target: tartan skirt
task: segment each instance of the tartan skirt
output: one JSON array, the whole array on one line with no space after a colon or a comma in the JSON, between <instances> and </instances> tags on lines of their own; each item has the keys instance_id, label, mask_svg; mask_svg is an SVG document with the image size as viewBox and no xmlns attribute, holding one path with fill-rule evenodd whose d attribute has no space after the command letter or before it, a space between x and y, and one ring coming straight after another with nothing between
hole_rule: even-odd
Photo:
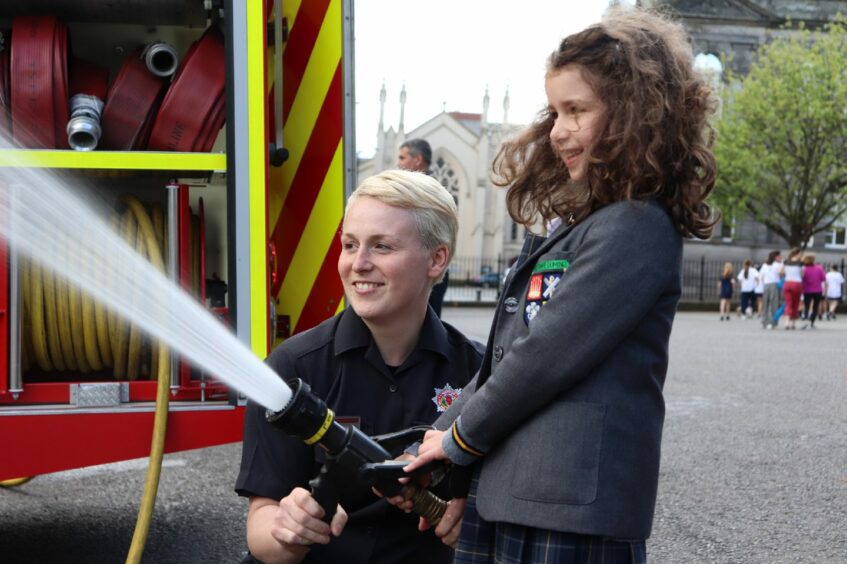
<instances>
[{"instance_id":1,"label":"tartan skirt","mask_svg":"<svg viewBox=\"0 0 847 564\"><path fill-rule=\"evenodd\" d=\"M455 551L454 563L461 564L633 564L647 564L646 543L642 540L633 541L612 539L595 536L566 533L507 523L486 521L478 513L476 507L476 493L479 476L475 476L471 483L458 542Z\"/></svg>"}]
</instances>

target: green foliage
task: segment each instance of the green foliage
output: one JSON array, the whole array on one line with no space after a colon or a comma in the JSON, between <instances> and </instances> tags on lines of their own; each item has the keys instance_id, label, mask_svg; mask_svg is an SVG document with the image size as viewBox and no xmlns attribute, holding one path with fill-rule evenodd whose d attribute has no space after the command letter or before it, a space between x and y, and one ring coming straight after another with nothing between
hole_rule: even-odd
<instances>
[{"instance_id":1,"label":"green foliage","mask_svg":"<svg viewBox=\"0 0 847 564\"><path fill-rule=\"evenodd\" d=\"M738 80L733 77L724 90L722 112L715 125L718 135L715 147L718 169L715 202L725 215L749 214L786 240L789 246L801 246L815 233L826 230L847 211L847 29L844 18L840 18L822 31L813 32L803 29L787 31L759 49L758 59L747 76Z\"/></svg>"}]
</instances>

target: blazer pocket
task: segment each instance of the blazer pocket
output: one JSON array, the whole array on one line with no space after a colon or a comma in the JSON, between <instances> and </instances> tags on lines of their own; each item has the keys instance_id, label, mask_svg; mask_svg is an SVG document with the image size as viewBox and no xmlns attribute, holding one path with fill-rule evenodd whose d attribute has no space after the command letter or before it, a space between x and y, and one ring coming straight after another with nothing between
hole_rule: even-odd
<instances>
[{"instance_id":1,"label":"blazer pocket","mask_svg":"<svg viewBox=\"0 0 847 564\"><path fill-rule=\"evenodd\" d=\"M579 402L554 402L520 430L519 458L514 461L517 467L511 483L511 493L516 498L539 502L567 504L590 504L596 499L599 479L600 460L606 407L602 404Z\"/></svg>"}]
</instances>

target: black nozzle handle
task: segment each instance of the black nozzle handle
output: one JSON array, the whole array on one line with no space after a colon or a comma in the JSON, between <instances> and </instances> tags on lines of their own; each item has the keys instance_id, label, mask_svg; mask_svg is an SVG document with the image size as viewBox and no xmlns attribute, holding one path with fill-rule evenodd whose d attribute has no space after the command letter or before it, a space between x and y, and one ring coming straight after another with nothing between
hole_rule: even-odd
<instances>
[{"instance_id":1,"label":"black nozzle handle","mask_svg":"<svg viewBox=\"0 0 847 564\"><path fill-rule=\"evenodd\" d=\"M309 482L312 492L312 496L324 510L323 521L329 524L334 516L341 496L335 486L338 479L329 475L331 471L325 464L321 469L320 474Z\"/></svg>"}]
</instances>

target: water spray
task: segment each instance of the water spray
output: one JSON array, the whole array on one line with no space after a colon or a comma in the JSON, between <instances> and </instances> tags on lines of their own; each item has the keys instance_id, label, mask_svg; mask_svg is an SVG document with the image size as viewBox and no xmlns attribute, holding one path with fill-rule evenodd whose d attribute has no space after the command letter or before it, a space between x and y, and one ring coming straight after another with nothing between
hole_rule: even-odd
<instances>
[{"instance_id":1,"label":"water spray","mask_svg":"<svg viewBox=\"0 0 847 564\"><path fill-rule=\"evenodd\" d=\"M15 251L30 258L95 298L122 317L133 321L147 333L167 343L173 350L259 404L274 410L281 410L288 402L291 392L288 386L226 327L191 296L173 283L129 246L95 210L104 205L91 198L82 198L80 189L72 190L48 172L25 169L4 169L0 174L7 188L0 197L0 234Z\"/></svg>"}]
</instances>

